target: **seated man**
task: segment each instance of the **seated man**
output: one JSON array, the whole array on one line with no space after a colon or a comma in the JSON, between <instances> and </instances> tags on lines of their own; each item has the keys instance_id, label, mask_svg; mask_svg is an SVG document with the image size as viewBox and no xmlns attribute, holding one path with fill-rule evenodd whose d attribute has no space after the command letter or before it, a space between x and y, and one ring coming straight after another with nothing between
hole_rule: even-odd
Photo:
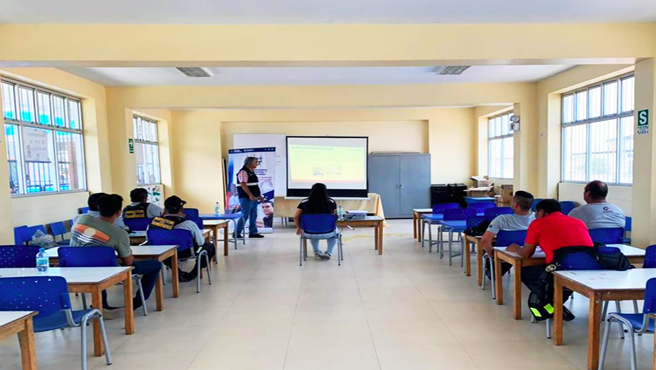
<instances>
[{"instance_id":1,"label":"seated man","mask_svg":"<svg viewBox=\"0 0 656 370\"><path fill-rule=\"evenodd\" d=\"M581 220L587 225L588 229L611 228L624 228L626 221L625 215L621 209L614 204L606 202L606 198L608 194L608 186L603 182L596 180L587 184L584 189L584 199L587 204L572 210L568 215Z\"/></svg>"},{"instance_id":2,"label":"seated man","mask_svg":"<svg viewBox=\"0 0 656 370\"><path fill-rule=\"evenodd\" d=\"M554 251L566 247L590 247L594 246L585 223L580 220L562 214L560 203L554 199L546 199L539 202L536 207L536 220L532 222L527 231L527 236L523 248L515 244L508 247L508 251L515 252L525 258L532 257L538 245L546 255L546 264L550 264L554 257ZM522 282L530 287L540 276L545 269L546 265L540 265L522 268ZM569 322L575 316L563 306L564 319Z\"/></svg>"},{"instance_id":3,"label":"seated man","mask_svg":"<svg viewBox=\"0 0 656 370\"><path fill-rule=\"evenodd\" d=\"M535 218L531 210L531 208L534 198L532 194L524 191L517 191L514 195L511 205L514 214L506 214L497 216L490 224L480 240L481 246L489 256L493 256L493 248L492 244L493 240L500 231L511 231L526 230ZM510 269L512 265L506 263L502 264L504 274Z\"/></svg>"},{"instance_id":4,"label":"seated man","mask_svg":"<svg viewBox=\"0 0 656 370\"><path fill-rule=\"evenodd\" d=\"M149 218L151 219L163 215L163 209L157 205L147 202L149 194L147 190L143 188L135 188L130 192L131 204L123 209L123 218L129 219L140 218Z\"/></svg>"},{"instance_id":5,"label":"seated man","mask_svg":"<svg viewBox=\"0 0 656 370\"><path fill-rule=\"evenodd\" d=\"M206 242L202 231L195 222L186 218L187 216L183 211L183 205L187 203L176 196L171 196L165 200L165 211L163 216L154 218L148 228L155 228L172 230L173 229L181 229L190 231L194 241L194 249L197 255L203 250L207 251L209 260L212 260L215 254L215 247L212 243ZM179 281L186 282L196 279L198 271L198 263L200 263L202 268L206 267L205 259L197 258L195 267L189 272L185 272L179 269ZM177 254L179 258L183 258L191 256L191 250L188 249ZM169 267L171 267L170 260L164 262Z\"/></svg>"},{"instance_id":6,"label":"seated man","mask_svg":"<svg viewBox=\"0 0 656 370\"><path fill-rule=\"evenodd\" d=\"M108 195L105 193L95 193L90 195L88 199L88 203L89 211L85 214L95 217L100 217L100 213L98 210L98 200L103 196ZM117 217L113 224L118 227L122 229L127 229L123 221L122 217ZM78 215L75 219L75 223L79 218L83 215Z\"/></svg>"},{"instance_id":7,"label":"seated man","mask_svg":"<svg viewBox=\"0 0 656 370\"><path fill-rule=\"evenodd\" d=\"M144 297L148 299L156 283L161 269L161 263L156 260L135 261L130 247L128 233L124 230L113 225L115 220L120 217L123 198L116 194L101 196L97 201L100 217L96 217L86 214L81 216L74 225L71 231L71 246L109 246L114 248L121 259L122 265L135 267L131 273L142 275L141 279ZM138 291L133 301L134 309L140 308L142 304ZM106 303L106 295L103 293L103 307L113 309Z\"/></svg>"}]
</instances>

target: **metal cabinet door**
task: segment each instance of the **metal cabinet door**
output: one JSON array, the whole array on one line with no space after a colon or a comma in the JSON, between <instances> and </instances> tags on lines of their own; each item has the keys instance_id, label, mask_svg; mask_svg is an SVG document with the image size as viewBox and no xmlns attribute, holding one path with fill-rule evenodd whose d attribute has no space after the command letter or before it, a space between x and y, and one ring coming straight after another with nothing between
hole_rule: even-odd
<instances>
[{"instance_id":1,"label":"metal cabinet door","mask_svg":"<svg viewBox=\"0 0 656 370\"><path fill-rule=\"evenodd\" d=\"M416 155L400 155L400 206L399 211L401 217L412 217L412 210L418 208L430 208L431 165L429 154Z\"/></svg>"},{"instance_id":2,"label":"metal cabinet door","mask_svg":"<svg viewBox=\"0 0 656 370\"><path fill-rule=\"evenodd\" d=\"M370 155L368 171L369 189L370 193L378 193L381 197L382 203L386 218L391 218L400 217L400 160L399 155Z\"/></svg>"}]
</instances>

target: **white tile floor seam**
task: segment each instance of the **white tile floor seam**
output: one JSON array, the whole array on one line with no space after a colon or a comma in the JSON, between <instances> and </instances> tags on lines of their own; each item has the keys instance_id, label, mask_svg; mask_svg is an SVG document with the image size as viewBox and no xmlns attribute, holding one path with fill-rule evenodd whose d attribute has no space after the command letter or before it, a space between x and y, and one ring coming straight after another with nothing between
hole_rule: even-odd
<instances>
[{"instance_id":1,"label":"white tile floor seam","mask_svg":"<svg viewBox=\"0 0 656 370\"><path fill-rule=\"evenodd\" d=\"M373 249L373 229L345 230L344 262L339 267L336 260L318 261L311 254L301 268L298 264L299 244L293 228L282 228L276 223L275 233L260 240L249 240L237 250L231 248L229 257L218 256L218 264L213 267L213 286L203 280L202 293L196 294L194 281L181 284L181 296L172 299L170 281L164 288L166 298L164 312L155 311L154 295L148 300L149 314L146 318L138 310L135 314L136 333L128 337L123 333L123 311L108 313L106 321L115 364L108 368L102 358L88 357L91 370L202 370L217 369L260 370L426 370L583 370L586 364L588 299L579 295L570 307L577 319L565 325L564 346L555 346L545 338L545 323L530 324L528 308L523 304L524 320L512 320L511 278L503 277L506 304L499 306L492 301L490 289L483 291L476 284L474 257L471 277L466 277L460 266L460 257L454 257L452 266L448 266L448 257L441 259L412 239L410 220L390 220L385 231L385 253L381 257ZM38 362L40 370L79 370L79 330L70 330L36 334ZM628 341L620 341L616 325L612 333L606 370L628 369ZM20 370L17 339L9 338L0 343L0 370ZM653 335L645 335L637 339L639 368L651 368ZM121 287L110 289L110 302L122 302ZM523 355L515 359L509 356L510 351L522 351ZM524 303L529 296L524 288Z\"/></svg>"}]
</instances>

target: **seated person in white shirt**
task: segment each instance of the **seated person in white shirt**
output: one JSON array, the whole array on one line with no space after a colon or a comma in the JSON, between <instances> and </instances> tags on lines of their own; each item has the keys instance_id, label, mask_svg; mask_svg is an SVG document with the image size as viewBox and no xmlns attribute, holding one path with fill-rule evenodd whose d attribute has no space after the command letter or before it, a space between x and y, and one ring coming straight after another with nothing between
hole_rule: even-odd
<instances>
[{"instance_id":1,"label":"seated person in white shirt","mask_svg":"<svg viewBox=\"0 0 656 370\"><path fill-rule=\"evenodd\" d=\"M162 215L164 211L160 206L152 203L148 203L148 198L149 194L147 190L143 188L135 188L130 193L131 204L124 208L122 217L131 219L138 218L149 218L151 219Z\"/></svg>"},{"instance_id":2,"label":"seated person in white shirt","mask_svg":"<svg viewBox=\"0 0 656 370\"><path fill-rule=\"evenodd\" d=\"M98 207L98 200L103 196L108 195L105 193L95 193L90 195L87 202L89 210L86 214L96 218L101 217ZM123 221L122 217L117 217L114 222L113 225L118 227L122 229L127 229ZM75 218L74 223L76 223L79 218L84 215L77 215Z\"/></svg>"},{"instance_id":3,"label":"seated person in white shirt","mask_svg":"<svg viewBox=\"0 0 656 370\"><path fill-rule=\"evenodd\" d=\"M622 210L614 204L606 202L606 198L608 194L608 186L602 181L596 180L587 184L584 189L584 199L587 204L580 207L576 208L569 213L569 216L576 218L584 222L589 229L610 228L625 228L626 217Z\"/></svg>"},{"instance_id":4,"label":"seated person in white shirt","mask_svg":"<svg viewBox=\"0 0 656 370\"><path fill-rule=\"evenodd\" d=\"M483 235L480 242L482 247L489 256L493 256L493 247L492 243L497 234L501 231L512 231L527 230L531 222L535 220L535 215L532 213L531 208L534 198L531 193L524 191L516 191L511 202L511 207L514 213L510 214L499 215L492 221ZM507 263L502 263L502 270L504 274L513 266Z\"/></svg>"},{"instance_id":5,"label":"seated person in white shirt","mask_svg":"<svg viewBox=\"0 0 656 370\"><path fill-rule=\"evenodd\" d=\"M212 260L215 254L215 246L209 242L205 242L205 238L202 231L194 221L187 219L187 215L183 211L183 205L187 203L175 195L165 199L164 205L165 205L164 215L152 219L149 229L181 229L190 231L192 235L194 243L193 247L196 254L204 250L207 251L209 260ZM198 269L198 263L201 263L202 268L206 267L205 258L200 258L196 260L196 264L190 272L185 272L179 269L179 281L184 282L193 280L197 277ZM178 253L178 258L185 258L191 256L191 250L187 249ZM165 264L169 267L171 267L170 261L166 259Z\"/></svg>"}]
</instances>

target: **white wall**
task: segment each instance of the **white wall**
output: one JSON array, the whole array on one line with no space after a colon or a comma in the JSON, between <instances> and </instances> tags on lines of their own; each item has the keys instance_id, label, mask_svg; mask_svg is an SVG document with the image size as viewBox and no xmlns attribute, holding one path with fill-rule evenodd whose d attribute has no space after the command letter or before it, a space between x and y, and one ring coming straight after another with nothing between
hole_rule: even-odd
<instances>
[{"instance_id":1,"label":"white wall","mask_svg":"<svg viewBox=\"0 0 656 370\"><path fill-rule=\"evenodd\" d=\"M632 187L628 186L609 186L609 193L607 199L608 202L613 203L621 208L627 216L632 216ZM583 204L585 203L583 199L583 191L586 184L570 183L564 183L560 182L558 189L558 199L561 201L574 201Z\"/></svg>"}]
</instances>

